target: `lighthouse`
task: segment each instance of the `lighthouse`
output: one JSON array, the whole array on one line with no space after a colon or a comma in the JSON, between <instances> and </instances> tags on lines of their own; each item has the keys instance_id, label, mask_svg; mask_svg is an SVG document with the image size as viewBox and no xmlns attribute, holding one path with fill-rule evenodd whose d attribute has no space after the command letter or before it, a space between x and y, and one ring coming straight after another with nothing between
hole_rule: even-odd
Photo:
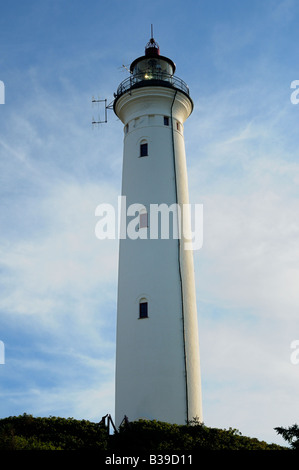
<instances>
[{"instance_id":1,"label":"lighthouse","mask_svg":"<svg viewBox=\"0 0 299 470\"><path fill-rule=\"evenodd\" d=\"M202 405L199 348L193 253L187 243L190 239L190 229L189 198L184 136L184 123L193 110L193 104L187 84L175 75L176 66L171 59L160 54L159 46L152 36L146 45L144 55L137 58L130 64L130 75L118 87L113 104L114 112L123 124L124 139L123 148L121 228L119 246L115 398L115 422L118 427L125 416L131 421L142 419L157 420L179 424L185 424L195 418L202 422Z\"/></svg>"}]
</instances>

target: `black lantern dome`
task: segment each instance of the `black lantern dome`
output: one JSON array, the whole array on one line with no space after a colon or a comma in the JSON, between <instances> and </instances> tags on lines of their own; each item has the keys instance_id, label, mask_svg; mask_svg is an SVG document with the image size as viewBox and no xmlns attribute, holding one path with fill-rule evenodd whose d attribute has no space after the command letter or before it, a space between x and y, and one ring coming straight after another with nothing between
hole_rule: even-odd
<instances>
[{"instance_id":1,"label":"black lantern dome","mask_svg":"<svg viewBox=\"0 0 299 470\"><path fill-rule=\"evenodd\" d=\"M145 54L135 59L130 66L130 76L120 84L114 96L116 101L125 93L134 89L146 86L158 86L169 87L180 91L187 95L191 100L187 84L182 80L174 75L176 68L175 63L168 57L160 55L160 48L158 44L152 36L145 47Z\"/></svg>"}]
</instances>

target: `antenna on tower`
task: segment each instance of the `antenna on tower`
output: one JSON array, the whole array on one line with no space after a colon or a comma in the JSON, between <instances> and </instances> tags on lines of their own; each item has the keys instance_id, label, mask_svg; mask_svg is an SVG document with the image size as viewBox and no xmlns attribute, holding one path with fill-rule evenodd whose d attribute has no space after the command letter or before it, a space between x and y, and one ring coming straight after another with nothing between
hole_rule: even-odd
<instances>
[{"instance_id":1,"label":"antenna on tower","mask_svg":"<svg viewBox=\"0 0 299 470\"><path fill-rule=\"evenodd\" d=\"M123 65L119 68L123 70L124 69L126 69L131 75L131 72L129 68L127 67L129 66L127 66L123 64L121 64Z\"/></svg>"},{"instance_id":2,"label":"antenna on tower","mask_svg":"<svg viewBox=\"0 0 299 470\"><path fill-rule=\"evenodd\" d=\"M98 103L98 105L99 107L99 103L104 103L104 119L101 119L100 114L97 120L93 117L92 120L92 124L95 125L96 125L109 122L108 121L107 112L108 109L113 109L113 102L108 105L107 104L107 99L100 99L100 97L97 98L99 99L95 99L93 95L92 100L92 104Z\"/></svg>"},{"instance_id":3,"label":"antenna on tower","mask_svg":"<svg viewBox=\"0 0 299 470\"><path fill-rule=\"evenodd\" d=\"M160 51L158 43L155 40L153 36L153 24L151 24L151 37L147 44L146 43L145 51L145 55L149 55L153 53L155 55L160 54Z\"/></svg>"}]
</instances>

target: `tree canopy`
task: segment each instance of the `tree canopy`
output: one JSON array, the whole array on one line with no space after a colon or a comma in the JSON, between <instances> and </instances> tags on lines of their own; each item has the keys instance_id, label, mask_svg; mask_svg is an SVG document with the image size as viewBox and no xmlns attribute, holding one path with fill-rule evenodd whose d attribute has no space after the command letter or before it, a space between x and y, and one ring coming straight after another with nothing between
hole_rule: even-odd
<instances>
[{"instance_id":1,"label":"tree canopy","mask_svg":"<svg viewBox=\"0 0 299 470\"><path fill-rule=\"evenodd\" d=\"M108 452L144 453L149 452L195 452L203 450L284 450L288 448L244 436L236 429L226 429L211 428L195 421L185 425L176 425L158 421L142 420L127 423L121 426L118 431L113 434L109 434L108 430L103 422L95 423L85 420L78 420L70 418L49 417L45 418L24 414L17 417L11 417L0 419L0 450L94 450ZM291 438L292 432L298 432L298 427L283 434L283 430L278 432L291 443L293 448L297 448ZM274 428L279 430L284 428Z\"/></svg>"},{"instance_id":2,"label":"tree canopy","mask_svg":"<svg viewBox=\"0 0 299 470\"><path fill-rule=\"evenodd\" d=\"M279 434L290 444L292 449L295 450L299 450L299 426L296 424L293 425L286 428L280 427L278 427L274 428L278 434Z\"/></svg>"}]
</instances>

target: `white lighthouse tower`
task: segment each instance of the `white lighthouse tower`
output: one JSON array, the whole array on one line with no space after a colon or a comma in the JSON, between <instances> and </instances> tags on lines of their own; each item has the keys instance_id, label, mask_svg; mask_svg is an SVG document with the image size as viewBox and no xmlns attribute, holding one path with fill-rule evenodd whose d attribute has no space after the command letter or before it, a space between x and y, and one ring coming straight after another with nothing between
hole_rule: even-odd
<instances>
[{"instance_id":1,"label":"white lighthouse tower","mask_svg":"<svg viewBox=\"0 0 299 470\"><path fill-rule=\"evenodd\" d=\"M186 224L190 223L189 218L179 217L181 208L188 207L189 201L183 124L192 111L193 105L187 85L180 79L174 76L175 64L167 57L160 55L159 46L152 37L145 48L145 55L134 60L130 67L130 76L119 85L114 102L114 111L124 125L123 173L122 178L122 228L120 237L117 322L116 368L116 400L115 421L118 426L126 415L130 421L142 418L184 424L196 417L202 422L201 387L196 299L192 250L186 248ZM184 223L184 231L180 225L178 231L172 222ZM169 236L165 236L165 228L169 220ZM128 229L124 234L124 226Z\"/></svg>"}]
</instances>

